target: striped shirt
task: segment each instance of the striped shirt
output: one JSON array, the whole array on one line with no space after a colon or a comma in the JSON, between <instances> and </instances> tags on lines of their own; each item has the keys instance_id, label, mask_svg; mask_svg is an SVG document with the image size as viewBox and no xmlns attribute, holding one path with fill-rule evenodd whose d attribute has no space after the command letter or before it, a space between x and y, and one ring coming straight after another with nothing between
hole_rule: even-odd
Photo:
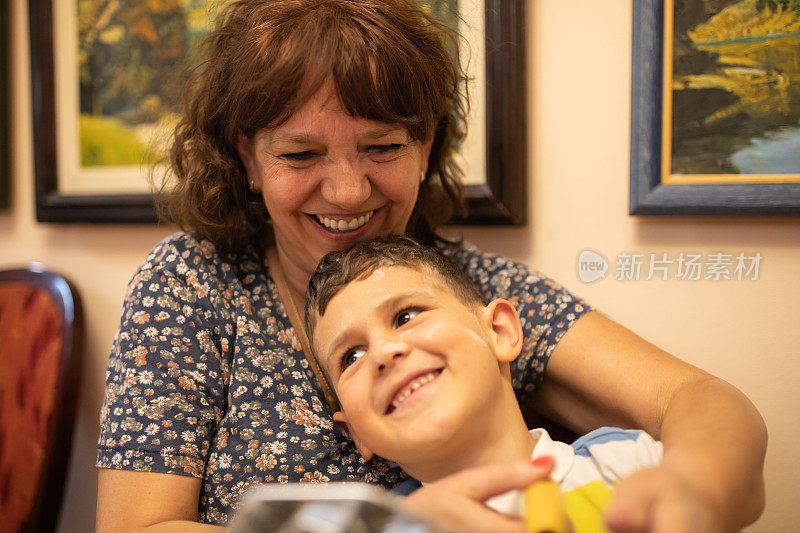
<instances>
[{"instance_id":1,"label":"striped shirt","mask_svg":"<svg viewBox=\"0 0 800 533\"><path fill-rule=\"evenodd\" d=\"M570 445L552 440L545 429L531 429L531 434L537 441L531 459L548 455L554 458L555 466L550 478L560 486L567 514L572 523L575 533L603 533L607 531L602 514L611 501L614 483L636 472L659 464L663 454L663 445L642 430L626 430L609 427L602 427L581 437ZM523 515L523 491L513 491L488 500L486 504L497 511L514 515Z\"/></svg>"}]
</instances>

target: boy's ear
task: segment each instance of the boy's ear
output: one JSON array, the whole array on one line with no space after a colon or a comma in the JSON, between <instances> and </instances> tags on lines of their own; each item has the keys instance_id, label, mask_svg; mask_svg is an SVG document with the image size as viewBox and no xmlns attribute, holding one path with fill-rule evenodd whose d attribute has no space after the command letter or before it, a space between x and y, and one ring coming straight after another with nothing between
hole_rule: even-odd
<instances>
[{"instance_id":1,"label":"boy's ear","mask_svg":"<svg viewBox=\"0 0 800 533\"><path fill-rule=\"evenodd\" d=\"M357 449L365 461L369 461L373 456L373 452L368 448L364 444L358 436L352 429L348 421L346 414L342 411L338 411L333 414L333 421L342 429L348 433L353 440Z\"/></svg>"},{"instance_id":2,"label":"boy's ear","mask_svg":"<svg viewBox=\"0 0 800 533\"><path fill-rule=\"evenodd\" d=\"M523 340L521 325L516 309L511 303L503 299L495 299L484 308L485 317L491 330L489 333L497 359L503 362L513 361L521 352Z\"/></svg>"}]
</instances>

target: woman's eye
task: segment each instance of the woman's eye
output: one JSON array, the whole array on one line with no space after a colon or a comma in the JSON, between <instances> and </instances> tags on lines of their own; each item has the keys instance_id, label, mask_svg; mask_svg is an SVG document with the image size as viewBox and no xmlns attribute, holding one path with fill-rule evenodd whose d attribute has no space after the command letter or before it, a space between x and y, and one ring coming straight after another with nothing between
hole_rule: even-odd
<instances>
[{"instance_id":1,"label":"woman's eye","mask_svg":"<svg viewBox=\"0 0 800 533\"><path fill-rule=\"evenodd\" d=\"M347 350L343 356L341 362L341 367L343 371L345 369L357 361L361 357L365 354L365 350L361 348L352 348Z\"/></svg>"},{"instance_id":2,"label":"woman's eye","mask_svg":"<svg viewBox=\"0 0 800 533\"><path fill-rule=\"evenodd\" d=\"M397 314L396 321L397 326L402 326L418 315L421 311L418 309L406 309Z\"/></svg>"},{"instance_id":3,"label":"woman's eye","mask_svg":"<svg viewBox=\"0 0 800 533\"><path fill-rule=\"evenodd\" d=\"M283 154L279 157L292 161L306 161L317 155L317 153L310 151L303 151L305 152L289 153Z\"/></svg>"},{"instance_id":4,"label":"woman's eye","mask_svg":"<svg viewBox=\"0 0 800 533\"><path fill-rule=\"evenodd\" d=\"M388 144L384 145L370 145L367 150L376 154L386 154L393 153L400 149L404 145L400 144Z\"/></svg>"}]
</instances>

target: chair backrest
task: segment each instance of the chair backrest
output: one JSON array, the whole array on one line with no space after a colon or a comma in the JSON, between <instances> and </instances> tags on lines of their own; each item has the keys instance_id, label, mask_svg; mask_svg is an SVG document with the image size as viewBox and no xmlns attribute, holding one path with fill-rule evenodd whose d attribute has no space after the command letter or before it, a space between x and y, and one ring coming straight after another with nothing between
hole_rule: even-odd
<instances>
[{"instance_id":1,"label":"chair backrest","mask_svg":"<svg viewBox=\"0 0 800 533\"><path fill-rule=\"evenodd\" d=\"M80 372L79 356L82 340L80 303L75 291L63 277L36 267L26 269L0 271L0 528L4 531L51 531L55 529L61 504L76 409Z\"/></svg>"}]
</instances>

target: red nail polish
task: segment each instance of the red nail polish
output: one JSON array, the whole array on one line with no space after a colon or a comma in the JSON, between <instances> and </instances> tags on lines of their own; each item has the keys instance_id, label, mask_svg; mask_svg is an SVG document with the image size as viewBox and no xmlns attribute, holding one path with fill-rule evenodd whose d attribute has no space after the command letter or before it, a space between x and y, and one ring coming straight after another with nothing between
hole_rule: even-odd
<instances>
[{"instance_id":1,"label":"red nail polish","mask_svg":"<svg viewBox=\"0 0 800 533\"><path fill-rule=\"evenodd\" d=\"M531 464L536 467L544 467L550 465L553 461L553 457L548 455L544 455L537 458L531 461Z\"/></svg>"}]
</instances>

